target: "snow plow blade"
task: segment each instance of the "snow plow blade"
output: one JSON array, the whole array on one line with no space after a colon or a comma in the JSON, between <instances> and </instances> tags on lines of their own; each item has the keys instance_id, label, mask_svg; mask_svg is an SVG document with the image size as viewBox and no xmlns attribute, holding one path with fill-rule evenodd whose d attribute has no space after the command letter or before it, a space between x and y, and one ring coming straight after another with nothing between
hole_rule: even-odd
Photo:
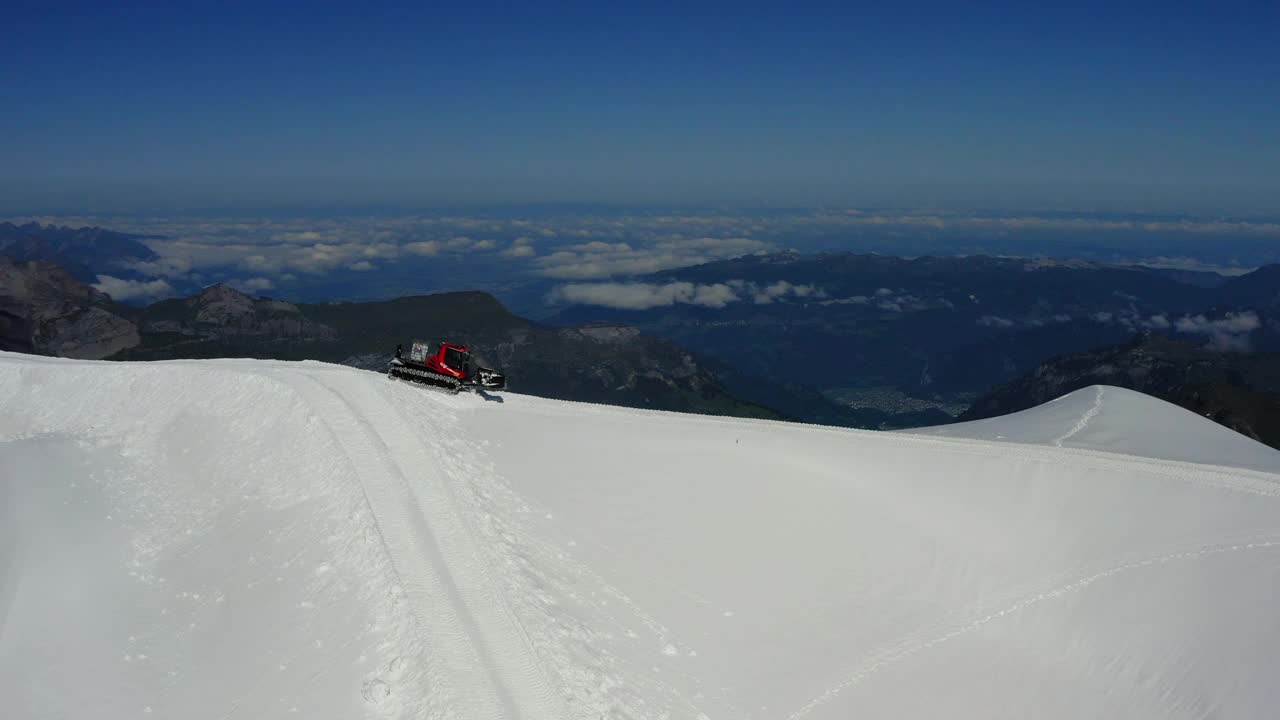
<instances>
[{"instance_id":1,"label":"snow plow blade","mask_svg":"<svg viewBox=\"0 0 1280 720\"><path fill-rule=\"evenodd\" d=\"M506 389L506 378L504 374L498 372L488 368L477 368L472 384L477 387L484 389L498 390L502 390Z\"/></svg>"}]
</instances>

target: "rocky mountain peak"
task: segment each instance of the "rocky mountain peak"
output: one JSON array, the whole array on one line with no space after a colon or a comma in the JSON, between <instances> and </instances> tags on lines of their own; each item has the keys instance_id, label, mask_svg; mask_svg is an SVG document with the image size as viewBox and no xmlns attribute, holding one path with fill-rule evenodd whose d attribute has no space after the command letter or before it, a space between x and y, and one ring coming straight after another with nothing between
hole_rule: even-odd
<instances>
[{"instance_id":1,"label":"rocky mountain peak","mask_svg":"<svg viewBox=\"0 0 1280 720\"><path fill-rule=\"evenodd\" d=\"M218 284L206 288L188 302L195 311L195 322L215 325L241 324L255 314L255 303L253 298L224 284Z\"/></svg>"},{"instance_id":2,"label":"rocky mountain peak","mask_svg":"<svg viewBox=\"0 0 1280 720\"><path fill-rule=\"evenodd\" d=\"M42 260L20 261L0 255L0 295L11 299L28 301L38 299L52 300L67 299L97 303L107 303L111 300L108 295L82 282L59 266Z\"/></svg>"},{"instance_id":3,"label":"rocky mountain peak","mask_svg":"<svg viewBox=\"0 0 1280 720\"><path fill-rule=\"evenodd\" d=\"M223 301L238 298L242 298L248 301L252 301L253 297L236 289L225 283L216 283L203 288L192 300L202 302Z\"/></svg>"},{"instance_id":4,"label":"rocky mountain peak","mask_svg":"<svg viewBox=\"0 0 1280 720\"><path fill-rule=\"evenodd\" d=\"M68 357L98 359L137 345L141 341L136 324L118 313L118 309L107 295L81 282L60 267L43 261L17 262L0 255L0 348L29 352L45 352Z\"/></svg>"}]
</instances>

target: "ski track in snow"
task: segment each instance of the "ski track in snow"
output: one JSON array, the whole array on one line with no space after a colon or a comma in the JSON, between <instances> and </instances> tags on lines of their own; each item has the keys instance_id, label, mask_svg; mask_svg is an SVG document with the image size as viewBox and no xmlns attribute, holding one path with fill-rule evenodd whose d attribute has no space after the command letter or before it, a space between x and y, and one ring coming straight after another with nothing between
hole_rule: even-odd
<instances>
[{"instance_id":1,"label":"ski track in snow","mask_svg":"<svg viewBox=\"0 0 1280 720\"><path fill-rule=\"evenodd\" d=\"M313 377L282 374L278 376L323 411L333 431L351 462L398 575L409 610L429 646L435 670L431 674L441 687L429 689L449 694L450 716L465 718L555 718L564 716L551 691L545 686L529 648L519 642L521 634L496 597L474 542L461 519L435 458L428 455L407 424L376 419L385 406L376 402L369 408L368 388L359 393L346 393Z\"/></svg>"},{"instance_id":2,"label":"ski track in snow","mask_svg":"<svg viewBox=\"0 0 1280 720\"><path fill-rule=\"evenodd\" d=\"M922 642L908 640L872 654L872 659L858 667L844 680L828 689L787 716L785 720L799 720L835 698L841 693L861 683L878 672L907 659L956 638L978 630L993 622L1015 614L1029 607L1082 590L1101 581L1132 571L1180 561L1202 559L1235 552L1280 548L1280 540L1262 540L1253 542L1206 546L1198 549L1155 556L1123 564L1020 599L1003 609L975 619Z\"/></svg>"},{"instance_id":3,"label":"ski track in snow","mask_svg":"<svg viewBox=\"0 0 1280 720\"><path fill-rule=\"evenodd\" d=\"M400 591L418 634L414 647L430 643L434 665L427 670L431 686L418 690L447 695L450 703L457 703L477 717L500 717L494 705L496 690L485 680L463 669L480 667L477 650L463 625L464 608L456 587L451 582L435 540L420 514L415 512L416 503L406 477L378 448L351 408L328 387L305 376L281 376L277 378L295 389L317 412L348 459L353 475L362 489L382 543L390 557ZM420 559L431 558L425 566Z\"/></svg>"},{"instance_id":4,"label":"ski track in snow","mask_svg":"<svg viewBox=\"0 0 1280 720\"><path fill-rule=\"evenodd\" d=\"M645 674L646 669L625 668L623 661L608 650L605 642L617 636L599 628L614 627L635 644L652 643L653 653L689 655L691 649L670 639L671 632L631 598L568 553L540 538L523 520L547 515L513 492L464 437L456 412L444 412L442 408L459 409L460 399L396 382L380 388L384 397L403 422L435 425L442 466L450 467L461 497L470 499L472 507L465 513L488 555L488 565L501 569L511 603L507 606L531 654L541 658L547 684L560 687L571 717L668 720L676 708L676 717L706 718L689 699L661 679ZM557 597L583 606L592 619L576 617ZM650 632L647 638L630 630L635 622ZM592 663L581 663L583 657L593 657Z\"/></svg>"},{"instance_id":5,"label":"ski track in snow","mask_svg":"<svg viewBox=\"0 0 1280 720\"><path fill-rule=\"evenodd\" d=\"M365 381L371 386L354 395L356 401L365 403L364 416L368 418L382 417L381 411L390 406L395 416L391 422L378 422L377 426L383 437L395 439L397 456L409 455L411 463L435 464L440 469L459 468L462 472L442 473L439 486L444 502L437 504L428 496L424 509L432 523L446 525L454 520L465 543L454 546L453 551L463 553L475 570L475 581L466 600L474 610L484 634L484 641L517 701L515 717L553 718L565 716L566 710L557 699L527 631L503 594L494 574L490 554L484 552L476 525L477 515L488 509L464 508L455 489L484 471L468 460L469 448L466 442L458 442L451 413L438 412L436 419L440 424L433 435L432 452L428 457L414 428L418 426L403 415L395 402L387 402L382 390L386 384L379 378ZM370 402L376 397L381 397L383 402Z\"/></svg>"},{"instance_id":6,"label":"ski track in snow","mask_svg":"<svg viewBox=\"0 0 1280 720\"><path fill-rule=\"evenodd\" d=\"M1102 401L1104 393L1104 386L1098 384L1092 406L1085 412L1074 426L1067 432L1061 436L1053 440L1053 444L1059 448L1063 448L1063 443L1085 429L1088 424L1102 409Z\"/></svg>"}]
</instances>

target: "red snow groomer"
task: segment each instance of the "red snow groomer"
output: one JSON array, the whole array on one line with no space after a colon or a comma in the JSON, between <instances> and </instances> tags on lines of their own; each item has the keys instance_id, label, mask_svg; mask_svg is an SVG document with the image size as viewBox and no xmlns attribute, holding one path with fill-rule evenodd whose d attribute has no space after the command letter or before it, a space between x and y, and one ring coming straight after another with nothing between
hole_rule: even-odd
<instances>
[{"instance_id":1,"label":"red snow groomer","mask_svg":"<svg viewBox=\"0 0 1280 720\"><path fill-rule=\"evenodd\" d=\"M408 357L403 356L403 346L397 346L395 355L389 364L388 373L391 377L438 387L455 392L465 388L475 388L497 390L506 389L506 380L504 375L489 368L472 366L470 348L458 344L443 342L431 353L429 343L415 340L412 344Z\"/></svg>"}]
</instances>

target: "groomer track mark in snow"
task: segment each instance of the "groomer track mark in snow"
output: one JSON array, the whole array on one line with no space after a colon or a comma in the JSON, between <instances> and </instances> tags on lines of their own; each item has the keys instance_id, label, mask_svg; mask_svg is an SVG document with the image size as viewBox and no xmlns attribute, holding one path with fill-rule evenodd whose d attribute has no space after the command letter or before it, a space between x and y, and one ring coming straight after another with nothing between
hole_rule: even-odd
<instances>
[{"instance_id":1,"label":"groomer track mark in snow","mask_svg":"<svg viewBox=\"0 0 1280 720\"><path fill-rule=\"evenodd\" d=\"M564 711L543 679L532 650L522 642L523 633L505 605L453 497L438 457L423 446L439 432L439 428L424 428L415 436L401 417L390 418L376 386L385 382L371 374L299 377L277 372L277 377L295 388L321 411L358 476L405 593L410 610L430 650L439 690L448 693L459 717L509 719L564 717Z\"/></svg>"}]
</instances>

